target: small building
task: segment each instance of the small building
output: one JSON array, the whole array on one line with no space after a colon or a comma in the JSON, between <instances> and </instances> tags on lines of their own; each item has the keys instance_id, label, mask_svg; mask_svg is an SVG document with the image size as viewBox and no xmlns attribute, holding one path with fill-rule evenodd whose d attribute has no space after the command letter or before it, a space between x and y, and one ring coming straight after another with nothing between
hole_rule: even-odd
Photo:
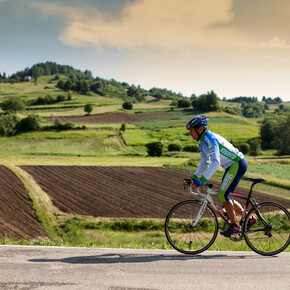
<instances>
[{"instance_id":1,"label":"small building","mask_svg":"<svg viewBox=\"0 0 290 290\"><path fill-rule=\"evenodd\" d=\"M24 76L24 81L26 81L30 82L32 80L31 76Z\"/></svg>"}]
</instances>

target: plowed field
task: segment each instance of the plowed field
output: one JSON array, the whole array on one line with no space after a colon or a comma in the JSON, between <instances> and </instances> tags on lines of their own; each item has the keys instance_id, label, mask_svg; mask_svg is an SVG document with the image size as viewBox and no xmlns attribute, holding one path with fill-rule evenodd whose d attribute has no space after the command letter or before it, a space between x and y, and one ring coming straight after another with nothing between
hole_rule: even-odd
<instances>
[{"instance_id":1,"label":"plowed field","mask_svg":"<svg viewBox=\"0 0 290 290\"><path fill-rule=\"evenodd\" d=\"M109 167L87 166L20 166L33 176L35 180L50 197L54 205L64 212L99 217L122 218L126 217L149 218L164 218L171 207L176 203L184 199L192 198L192 196L182 190L182 180L186 174L176 170L160 167ZM46 237L46 233L38 222L32 208L32 204L22 183L11 171L4 166L0 166L0 237L6 236L20 238L26 236L30 239ZM271 197L255 192L254 196L258 202L265 200L274 200L281 203L290 209L290 200ZM237 192L246 194L248 190L240 188Z\"/></svg>"},{"instance_id":2,"label":"plowed field","mask_svg":"<svg viewBox=\"0 0 290 290\"><path fill-rule=\"evenodd\" d=\"M184 199L193 198L188 192L184 192L182 188L182 181L184 177L184 173L176 170L160 167L97 167L85 166L81 167L77 166L22 166L22 168L32 175L36 181L51 198L55 206L64 212L73 213L98 217L131 217L164 218L171 207L176 203ZM266 197L259 192L254 195L258 202L265 200L275 200L282 203L290 209L290 201L272 197ZM248 189L238 189L236 193L248 194Z\"/></svg>"},{"instance_id":3,"label":"plowed field","mask_svg":"<svg viewBox=\"0 0 290 290\"><path fill-rule=\"evenodd\" d=\"M5 235L16 238L21 238L25 236L30 239L48 237L41 225L37 220L32 208L32 204L28 196L27 191L20 180L7 168L3 166L0 166L0 237L4 237Z\"/></svg>"},{"instance_id":4,"label":"plowed field","mask_svg":"<svg viewBox=\"0 0 290 290\"><path fill-rule=\"evenodd\" d=\"M131 115L133 114L121 113L114 113L95 115L90 116L74 117L68 117L58 118L59 120L63 122L84 123L119 123L126 122L128 123L133 122L144 121L155 120L170 119L174 119L175 117L168 113L164 112L165 113L157 113L139 114ZM56 118L45 118L43 119L49 122L54 122Z\"/></svg>"}]
</instances>

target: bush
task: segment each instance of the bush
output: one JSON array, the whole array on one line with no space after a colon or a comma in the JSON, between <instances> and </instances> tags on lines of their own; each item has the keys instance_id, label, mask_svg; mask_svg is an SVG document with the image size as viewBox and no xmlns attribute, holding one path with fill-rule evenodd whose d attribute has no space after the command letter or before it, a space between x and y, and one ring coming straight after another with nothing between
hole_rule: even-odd
<instances>
[{"instance_id":1,"label":"bush","mask_svg":"<svg viewBox=\"0 0 290 290\"><path fill-rule=\"evenodd\" d=\"M21 111L25 109L25 104L22 99L15 97L13 97L7 100L2 103L2 107L3 111L9 111L14 112Z\"/></svg>"},{"instance_id":2,"label":"bush","mask_svg":"<svg viewBox=\"0 0 290 290\"><path fill-rule=\"evenodd\" d=\"M1 115L0 118L0 135L3 136L12 136L16 134L18 132L19 128L19 123L20 121L18 117L14 114L7 114L5 115Z\"/></svg>"},{"instance_id":3,"label":"bush","mask_svg":"<svg viewBox=\"0 0 290 290\"><path fill-rule=\"evenodd\" d=\"M181 151L181 145L180 144L172 143L173 144L169 144L168 147L168 151Z\"/></svg>"},{"instance_id":4,"label":"bush","mask_svg":"<svg viewBox=\"0 0 290 290\"><path fill-rule=\"evenodd\" d=\"M74 129L75 125L74 123L70 122L63 123L58 119L56 119L54 123L54 125L55 129L60 130L70 130Z\"/></svg>"},{"instance_id":5,"label":"bush","mask_svg":"<svg viewBox=\"0 0 290 290\"><path fill-rule=\"evenodd\" d=\"M199 152L199 147L196 143L196 145L189 145L184 147L183 150L183 151L188 152Z\"/></svg>"},{"instance_id":6,"label":"bush","mask_svg":"<svg viewBox=\"0 0 290 290\"><path fill-rule=\"evenodd\" d=\"M190 107L190 101L187 99L179 99L178 102L178 107L181 108L186 108Z\"/></svg>"},{"instance_id":7,"label":"bush","mask_svg":"<svg viewBox=\"0 0 290 290\"><path fill-rule=\"evenodd\" d=\"M122 123L120 128L120 132L121 131L125 132L126 130L126 124L124 123Z\"/></svg>"},{"instance_id":8,"label":"bush","mask_svg":"<svg viewBox=\"0 0 290 290\"><path fill-rule=\"evenodd\" d=\"M233 115L238 115L238 114L234 109L229 107L225 107L224 110L226 113Z\"/></svg>"},{"instance_id":9,"label":"bush","mask_svg":"<svg viewBox=\"0 0 290 290\"><path fill-rule=\"evenodd\" d=\"M87 114L89 114L93 111L93 107L92 104L89 103L85 105L84 110Z\"/></svg>"},{"instance_id":10,"label":"bush","mask_svg":"<svg viewBox=\"0 0 290 290\"><path fill-rule=\"evenodd\" d=\"M248 154L250 150L250 145L246 143L244 143L239 146L240 151L244 154Z\"/></svg>"},{"instance_id":11,"label":"bush","mask_svg":"<svg viewBox=\"0 0 290 290\"><path fill-rule=\"evenodd\" d=\"M149 156L158 156L158 157L162 155L163 149L163 144L160 142L150 142L152 143L147 143L146 145L147 151Z\"/></svg>"},{"instance_id":12,"label":"bush","mask_svg":"<svg viewBox=\"0 0 290 290\"><path fill-rule=\"evenodd\" d=\"M63 95L58 95L56 101L57 102L61 102L65 101L66 97Z\"/></svg>"},{"instance_id":13,"label":"bush","mask_svg":"<svg viewBox=\"0 0 290 290\"><path fill-rule=\"evenodd\" d=\"M41 126L40 125L40 117L37 115L29 115L29 116L25 118L20 121L20 130L23 131L34 131L39 130Z\"/></svg>"},{"instance_id":14,"label":"bush","mask_svg":"<svg viewBox=\"0 0 290 290\"><path fill-rule=\"evenodd\" d=\"M128 110L133 109L133 103L129 101L125 101L122 106L124 110L125 109Z\"/></svg>"},{"instance_id":15,"label":"bush","mask_svg":"<svg viewBox=\"0 0 290 290\"><path fill-rule=\"evenodd\" d=\"M256 138L250 141L250 147L249 154L252 156L256 156L260 154L261 150L261 144L260 139Z\"/></svg>"}]
</instances>

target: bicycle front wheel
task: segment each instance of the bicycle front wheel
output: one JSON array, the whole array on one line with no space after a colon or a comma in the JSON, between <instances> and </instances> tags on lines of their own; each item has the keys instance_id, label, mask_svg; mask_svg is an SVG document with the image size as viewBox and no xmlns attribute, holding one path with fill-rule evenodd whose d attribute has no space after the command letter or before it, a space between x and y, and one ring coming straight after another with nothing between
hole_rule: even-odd
<instances>
[{"instance_id":1,"label":"bicycle front wheel","mask_svg":"<svg viewBox=\"0 0 290 290\"><path fill-rule=\"evenodd\" d=\"M261 204L257 207L261 217L260 219L255 208L251 209L247 216L243 227L244 233L244 237L246 242L251 249L257 253L262 255L269 256L277 254L281 252L287 248L290 242L290 215L287 209L281 205L273 202L266 202ZM257 219L257 222L252 225L251 219L249 222L251 215Z\"/></svg>"},{"instance_id":2,"label":"bicycle front wheel","mask_svg":"<svg viewBox=\"0 0 290 290\"><path fill-rule=\"evenodd\" d=\"M165 233L168 241L173 248L182 253L191 255L200 253L208 249L212 245L216 238L218 231L218 223L216 215L212 209L207 205L201 218L195 227L191 227L201 206L201 202L196 200L186 200L188 201L183 201L174 206L169 212L166 218L165 225Z\"/></svg>"}]
</instances>

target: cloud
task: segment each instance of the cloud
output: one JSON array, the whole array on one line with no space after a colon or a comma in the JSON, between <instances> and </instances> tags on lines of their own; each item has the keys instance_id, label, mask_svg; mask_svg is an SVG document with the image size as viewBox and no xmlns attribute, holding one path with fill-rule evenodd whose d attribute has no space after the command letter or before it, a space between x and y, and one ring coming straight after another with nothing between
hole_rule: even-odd
<instances>
[{"instance_id":1,"label":"cloud","mask_svg":"<svg viewBox=\"0 0 290 290\"><path fill-rule=\"evenodd\" d=\"M67 17L67 25L60 36L60 40L66 44L76 46L94 46L99 47L103 45L107 45L117 47L120 49L126 48L131 49L143 47L174 49L182 49L191 47L208 45L213 43L217 45L235 41L235 35L226 25L231 22L234 16L232 10L232 0L182 0L182 2L178 0L140 0L126 5L120 18L116 20L111 19L105 15L100 13L95 7L77 8L70 8L54 4L38 5L46 15L51 14Z\"/></svg>"},{"instance_id":2,"label":"cloud","mask_svg":"<svg viewBox=\"0 0 290 290\"><path fill-rule=\"evenodd\" d=\"M266 41L259 43L258 46L264 48L272 48L289 49L290 47L290 46L287 42L287 41L277 36L274 36Z\"/></svg>"}]
</instances>

